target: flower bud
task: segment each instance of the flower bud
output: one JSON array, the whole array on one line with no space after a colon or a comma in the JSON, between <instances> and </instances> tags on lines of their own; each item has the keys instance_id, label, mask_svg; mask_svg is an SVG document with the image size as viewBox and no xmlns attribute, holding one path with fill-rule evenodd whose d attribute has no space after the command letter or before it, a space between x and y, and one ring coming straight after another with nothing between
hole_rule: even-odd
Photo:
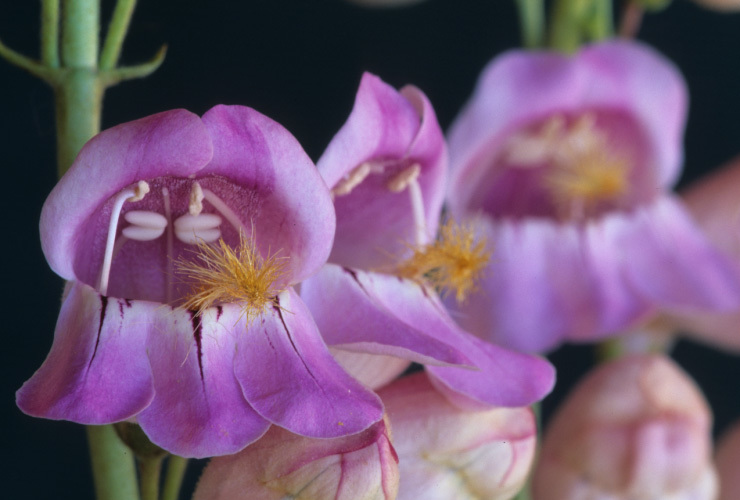
<instances>
[{"instance_id":1,"label":"flower bud","mask_svg":"<svg viewBox=\"0 0 740 500\"><path fill-rule=\"evenodd\" d=\"M387 422L383 420L359 434L331 439L312 439L296 435L274 425L262 438L235 455L214 458L205 469L194 494L193 500L280 500L286 498L301 500L392 500L396 498L399 480L397 458L391 442Z\"/></svg>"},{"instance_id":2,"label":"flower bud","mask_svg":"<svg viewBox=\"0 0 740 500\"><path fill-rule=\"evenodd\" d=\"M740 476L738 473L738 465L740 462L740 423L736 423L733 427L720 438L715 457L715 461L720 483L720 495L719 500L735 500L740 497Z\"/></svg>"},{"instance_id":3,"label":"flower bud","mask_svg":"<svg viewBox=\"0 0 740 500\"><path fill-rule=\"evenodd\" d=\"M536 446L536 425L530 408L495 408L482 411L466 411L452 405L433 388L425 374L420 372L396 381L379 392L394 430L394 445L399 456L400 484L398 500L447 500L455 498L483 498L492 500L512 498L522 487L530 470Z\"/></svg>"},{"instance_id":4,"label":"flower bud","mask_svg":"<svg viewBox=\"0 0 740 500\"><path fill-rule=\"evenodd\" d=\"M404 372L411 364L411 362L394 356L349 351L339 348L335 348L329 347L330 351L335 359L342 367L346 372L369 388L375 390L387 384Z\"/></svg>"},{"instance_id":5,"label":"flower bud","mask_svg":"<svg viewBox=\"0 0 740 500\"><path fill-rule=\"evenodd\" d=\"M626 357L597 368L577 387L555 416L545 435L540 459L533 480L533 499L538 500L621 500L633 499L714 500L717 491L716 475L710 460L710 442L711 413L707 404L695 383L674 363L665 356L643 355Z\"/></svg>"}]
</instances>

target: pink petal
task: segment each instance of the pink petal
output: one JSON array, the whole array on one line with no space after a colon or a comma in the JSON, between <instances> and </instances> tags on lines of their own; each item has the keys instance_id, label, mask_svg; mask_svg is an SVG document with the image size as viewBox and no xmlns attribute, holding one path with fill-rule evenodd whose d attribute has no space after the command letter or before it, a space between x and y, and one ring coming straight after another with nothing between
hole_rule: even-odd
<instances>
[{"instance_id":1,"label":"pink petal","mask_svg":"<svg viewBox=\"0 0 740 500\"><path fill-rule=\"evenodd\" d=\"M107 233L108 219L95 216L100 204L122 189L138 181L168 175L187 177L197 172L210 160L212 153L211 141L199 117L185 110L172 110L120 125L104 131L92 139L84 146L71 168L55 187L43 207L40 225L42 248L51 268L64 279L74 279L77 275L77 267L88 265L85 258L91 250L89 246L94 236Z\"/></svg>"},{"instance_id":2,"label":"pink petal","mask_svg":"<svg viewBox=\"0 0 740 500\"><path fill-rule=\"evenodd\" d=\"M455 326L441 318L447 315L438 309L436 304L426 299L427 292L417 284L394 276L360 271L327 264L320 273L301 284L301 296L310 311L326 343L350 351L389 355L421 363L470 365L469 360L455 348L451 342L444 339L444 332Z\"/></svg>"},{"instance_id":3,"label":"pink petal","mask_svg":"<svg viewBox=\"0 0 740 500\"><path fill-rule=\"evenodd\" d=\"M611 248L621 248L625 273L636 290L656 305L671 308L696 308L714 310L727 310L737 307L740 302L740 290L733 266L711 246L690 219L684 208L674 198L665 196L649 206L643 208L628 216L616 216L606 223L605 236Z\"/></svg>"},{"instance_id":4,"label":"pink petal","mask_svg":"<svg viewBox=\"0 0 740 500\"><path fill-rule=\"evenodd\" d=\"M332 357L322 340L308 310L296 293L290 289L279 296L279 307L266 311L250 325L248 335L238 340L238 355L235 361L234 369L246 399L257 412L271 422L306 437L336 437L360 432L382 418L382 405L377 397L344 372Z\"/></svg>"},{"instance_id":5,"label":"pink petal","mask_svg":"<svg viewBox=\"0 0 740 500\"><path fill-rule=\"evenodd\" d=\"M290 258L291 283L296 283L319 270L329 254L335 227L335 216L329 193L314 165L295 138L278 123L250 108L239 106L216 106L202 117L214 143L214 158L199 175L221 175L240 185L251 187L254 193L250 199L226 200L233 208L240 207L239 213L247 213L252 219L242 221L248 229L252 223L257 234L256 241L265 254L270 250Z\"/></svg>"},{"instance_id":6,"label":"pink petal","mask_svg":"<svg viewBox=\"0 0 740 500\"><path fill-rule=\"evenodd\" d=\"M545 219L535 218L517 221L502 220L498 224L485 216L472 220L478 233L484 235L492 250L491 262L481 278L481 290L467 298L464 303L458 304L451 299L447 301L456 319L465 329L500 345L524 352L544 352L566 339L585 340L607 335L623 327L648 310L645 300L635 293L620 267L622 247L612 245L602 234L604 230L597 222L584 228L551 222Z\"/></svg>"},{"instance_id":7,"label":"pink petal","mask_svg":"<svg viewBox=\"0 0 740 500\"><path fill-rule=\"evenodd\" d=\"M418 179L424 201L424 209L428 233L435 234L443 199L447 162L447 154L442 133L431 105L425 95L413 86L404 87L400 93L375 76L365 72L359 87L354 107L347 121L332 140L317 164L328 186L333 189L343 177L365 162L387 163L389 171L396 172L417 163L422 170ZM330 261L352 267L376 267L388 262L388 258L407 251L406 242L413 241L414 224L408 192L393 193L387 187L389 174L371 174L349 194L336 197L334 201L337 214L337 234Z\"/></svg>"},{"instance_id":8,"label":"pink petal","mask_svg":"<svg viewBox=\"0 0 740 500\"><path fill-rule=\"evenodd\" d=\"M555 371L553 366L544 359L526 354L514 352L486 342L468 334L459 336L456 346L470 358L478 369L474 371L448 366L427 366L426 369L432 383L452 402L463 408L481 408L489 406L510 407L527 406L542 399L551 392L555 382Z\"/></svg>"},{"instance_id":9,"label":"pink petal","mask_svg":"<svg viewBox=\"0 0 740 500\"><path fill-rule=\"evenodd\" d=\"M154 377L156 396L151 405L138 416L138 422L154 443L180 456L200 458L235 453L260 437L269 428L269 423L257 414L246 401L234 373L234 358L240 354L237 349L237 338L245 336L243 321L237 321L243 309L235 303L207 309L199 318L189 311L161 307L162 313L153 327L148 344L149 359Z\"/></svg>"},{"instance_id":10,"label":"pink petal","mask_svg":"<svg viewBox=\"0 0 740 500\"><path fill-rule=\"evenodd\" d=\"M63 304L57 324L52 349L42 366L17 392L17 404L26 414L51 419L63 419L85 424L106 424L131 418L149 405L154 395L152 376L146 357L146 337L152 327L152 318L158 314L158 304L99 296L90 286L77 282L71 284Z\"/></svg>"}]
</instances>

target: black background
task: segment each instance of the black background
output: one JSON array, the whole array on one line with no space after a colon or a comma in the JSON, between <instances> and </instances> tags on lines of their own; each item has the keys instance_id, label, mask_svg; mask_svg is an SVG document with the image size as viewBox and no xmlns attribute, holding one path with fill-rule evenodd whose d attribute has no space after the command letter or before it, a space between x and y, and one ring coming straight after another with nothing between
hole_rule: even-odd
<instances>
[{"instance_id":1,"label":"black background","mask_svg":"<svg viewBox=\"0 0 740 500\"><path fill-rule=\"evenodd\" d=\"M518 44L518 29L513 0L429 0L415 7L392 10L367 10L336 0L140 0L124 49L122 62L129 65L150 58L163 42L170 47L164 64L152 77L111 88L105 96L103 128L167 109L183 107L200 114L218 103L249 105L283 124L300 140L311 157L316 159L350 111L361 72L371 70L396 87L412 82L427 93L446 129L472 89L478 73L491 57ZM4 498L40 499L93 498L84 429L76 424L35 419L23 415L14 405L14 393L42 362L50 346L63 283L47 267L39 246L38 219L43 201L55 182L53 101L46 85L0 60L0 200L6 232L2 233L2 308L0 338L2 380L1 489ZM682 185L740 153L740 15L719 15L699 8L687 0L678 0L667 11L647 17L639 36L671 58L686 75L692 96L686 143L686 169ZM675 351L676 359L699 381L716 412L716 433L740 416L740 364L737 357L683 341ZM39 2L0 0L0 40L27 55L37 56ZM551 355L559 370L559 385L545 403L546 415L591 363L591 346L568 346ZM107 21L113 2L103 1L103 19Z\"/></svg>"}]
</instances>

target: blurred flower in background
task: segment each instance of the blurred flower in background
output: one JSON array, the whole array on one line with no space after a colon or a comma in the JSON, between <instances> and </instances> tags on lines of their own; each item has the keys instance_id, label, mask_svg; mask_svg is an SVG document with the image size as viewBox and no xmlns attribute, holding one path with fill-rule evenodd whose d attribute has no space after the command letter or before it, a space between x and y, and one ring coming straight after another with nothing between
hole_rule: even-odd
<instances>
[{"instance_id":1,"label":"blurred flower in background","mask_svg":"<svg viewBox=\"0 0 740 500\"><path fill-rule=\"evenodd\" d=\"M716 498L717 486L716 472L711 461L711 412L698 387L670 358L662 355L627 356L601 365L582 380L559 409L546 429L540 456L533 478L534 500L618 499L709 500Z\"/></svg>"},{"instance_id":2,"label":"blurred flower in background","mask_svg":"<svg viewBox=\"0 0 740 500\"><path fill-rule=\"evenodd\" d=\"M448 201L451 215L459 220L471 220L491 246L492 259L481 281L481 290L462 302L447 300L463 328L505 346L533 353L551 349L564 340L590 341L627 329L657 307L682 307L725 309L738 306L740 283L730 271L730 264L705 241L679 200L668 191L680 175L687 95L683 78L671 63L646 45L624 41L609 41L585 47L572 57L550 52L511 51L494 59L483 72L473 95L448 132L452 172Z\"/></svg>"}]
</instances>

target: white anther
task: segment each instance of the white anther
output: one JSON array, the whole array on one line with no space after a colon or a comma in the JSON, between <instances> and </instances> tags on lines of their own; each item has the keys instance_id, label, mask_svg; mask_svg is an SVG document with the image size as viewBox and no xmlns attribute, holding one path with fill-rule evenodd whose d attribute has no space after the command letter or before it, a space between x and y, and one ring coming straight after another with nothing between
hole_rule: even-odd
<instances>
[{"instance_id":1,"label":"white anther","mask_svg":"<svg viewBox=\"0 0 740 500\"><path fill-rule=\"evenodd\" d=\"M387 184L387 188L392 192L398 193L406 189L410 183L416 181L420 173L420 164L413 164L390 178Z\"/></svg>"},{"instance_id":2,"label":"white anther","mask_svg":"<svg viewBox=\"0 0 740 500\"><path fill-rule=\"evenodd\" d=\"M201 242L210 243L217 241L221 236L221 232L219 228L214 228L210 229L199 230L197 233L192 231L190 232L175 230L175 234L178 239L184 243L189 244L196 244Z\"/></svg>"},{"instance_id":3,"label":"white anther","mask_svg":"<svg viewBox=\"0 0 740 500\"><path fill-rule=\"evenodd\" d=\"M331 191L336 196L342 196L348 194L357 186L365 180L368 175L374 171L378 171L371 164L366 162L353 169L344 177L339 181Z\"/></svg>"},{"instance_id":4,"label":"white anther","mask_svg":"<svg viewBox=\"0 0 740 500\"><path fill-rule=\"evenodd\" d=\"M150 241L159 238L164 233L165 227L156 228L139 226L135 225L131 225L122 230L122 235L132 240L143 241Z\"/></svg>"},{"instance_id":5,"label":"white anther","mask_svg":"<svg viewBox=\"0 0 740 500\"><path fill-rule=\"evenodd\" d=\"M157 212L134 210L124 213L124 219L132 225L155 229L164 229L167 225L167 218Z\"/></svg>"},{"instance_id":6,"label":"white anther","mask_svg":"<svg viewBox=\"0 0 740 500\"><path fill-rule=\"evenodd\" d=\"M202 188L197 181L193 183L190 194L190 199L188 208L189 214L195 216L200 215L203 209L202 202L204 198L204 194Z\"/></svg>"},{"instance_id":7,"label":"white anther","mask_svg":"<svg viewBox=\"0 0 740 500\"><path fill-rule=\"evenodd\" d=\"M201 214L197 216L186 214L174 220L174 226L176 231L184 230L189 231L216 228L222 223L222 218L216 214Z\"/></svg>"},{"instance_id":8,"label":"white anther","mask_svg":"<svg viewBox=\"0 0 740 500\"><path fill-rule=\"evenodd\" d=\"M175 236L181 241L188 244L194 244L202 241L209 243L216 241L221 236L221 232L218 226L222 224L222 219L219 215L213 214L202 214L195 216L186 213L174 221L174 228Z\"/></svg>"}]
</instances>

